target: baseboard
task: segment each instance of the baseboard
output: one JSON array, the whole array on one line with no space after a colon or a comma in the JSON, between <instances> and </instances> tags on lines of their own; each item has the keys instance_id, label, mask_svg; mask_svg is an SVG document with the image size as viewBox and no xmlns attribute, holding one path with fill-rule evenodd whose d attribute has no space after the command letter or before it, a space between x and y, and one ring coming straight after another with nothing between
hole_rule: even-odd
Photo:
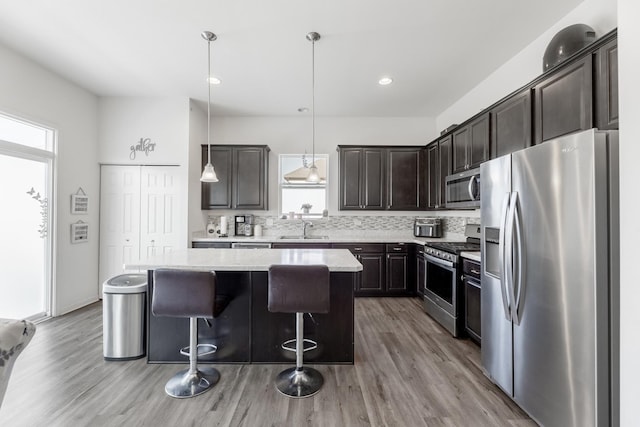
<instances>
[{"instance_id":1,"label":"baseboard","mask_svg":"<svg viewBox=\"0 0 640 427\"><path fill-rule=\"evenodd\" d=\"M97 295L80 302L76 303L63 309L57 310L57 313L53 316L56 317L61 316L63 315L84 307L100 300L100 299Z\"/></svg>"}]
</instances>

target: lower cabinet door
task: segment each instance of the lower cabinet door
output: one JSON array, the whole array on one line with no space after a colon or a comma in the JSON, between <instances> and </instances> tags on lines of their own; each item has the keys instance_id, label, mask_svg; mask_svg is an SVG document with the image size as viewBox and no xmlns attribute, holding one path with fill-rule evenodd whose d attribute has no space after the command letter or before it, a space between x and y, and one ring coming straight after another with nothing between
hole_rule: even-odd
<instances>
[{"instance_id":1,"label":"lower cabinet door","mask_svg":"<svg viewBox=\"0 0 640 427\"><path fill-rule=\"evenodd\" d=\"M379 294L383 293L385 290L385 258L383 253L375 254L368 254L358 254L357 257L360 262L363 266L362 277L360 288L356 290L356 295L362 295L360 296Z\"/></svg>"},{"instance_id":2,"label":"lower cabinet door","mask_svg":"<svg viewBox=\"0 0 640 427\"><path fill-rule=\"evenodd\" d=\"M387 291L390 293L403 293L407 291L408 261L407 253L403 254L387 254Z\"/></svg>"}]
</instances>

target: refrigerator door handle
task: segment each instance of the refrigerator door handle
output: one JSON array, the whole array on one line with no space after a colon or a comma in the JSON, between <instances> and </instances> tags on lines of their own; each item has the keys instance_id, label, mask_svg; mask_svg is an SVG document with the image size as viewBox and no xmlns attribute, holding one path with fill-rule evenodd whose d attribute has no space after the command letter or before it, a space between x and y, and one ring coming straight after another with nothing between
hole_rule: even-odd
<instances>
[{"instance_id":1,"label":"refrigerator door handle","mask_svg":"<svg viewBox=\"0 0 640 427\"><path fill-rule=\"evenodd\" d=\"M514 229L516 210L515 212L515 207L517 200L517 192L511 192L509 198L505 238L505 287L507 292L507 296L510 302L509 306L511 313L511 320L514 320L515 316L515 299L514 276L514 271L515 267L514 262L514 257L515 253L514 246Z\"/></svg>"},{"instance_id":2,"label":"refrigerator door handle","mask_svg":"<svg viewBox=\"0 0 640 427\"><path fill-rule=\"evenodd\" d=\"M499 238L499 245L500 277L499 279L504 312L506 320L511 321L511 309L506 290L507 282L507 274L508 268L506 264L507 257L505 252L507 248L505 242L506 238L505 234L507 231L507 220L509 208L510 197L510 193L506 193L503 202Z\"/></svg>"},{"instance_id":3,"label":"refrigerator door handle","mask_svg":"<svg viewBox=\"0 0 640 427\"><path fill-rule=\"evenodd\" d=\"M518 243L515 245L516 271L517 280L514 284L515 297L515 301L513 313L513 317L515 325L519 325L522 317L522 305L525 293L526 280L524 280L526 267L526 247L524 241L524 234L521 208L517 192L515 192L515 198L513 199L515 226L515 241Z\"/></svg>"}]
</instances>

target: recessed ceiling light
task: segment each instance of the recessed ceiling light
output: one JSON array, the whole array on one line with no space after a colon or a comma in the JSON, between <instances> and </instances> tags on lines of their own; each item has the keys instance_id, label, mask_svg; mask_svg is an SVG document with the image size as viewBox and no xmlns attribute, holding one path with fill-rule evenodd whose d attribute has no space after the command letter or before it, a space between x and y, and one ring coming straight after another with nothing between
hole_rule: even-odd
<instances>
[{"instance_id":1,"label":"recessed ceiling light","mask_svg":"<svg viewBox=\"0 0 640 427\"><path fill-rule=\"evenodd\" d=\"M214 76L212 76L207 79L211 85L217 85L221 84L221 80L218 78Z\"/></svg>"},{"instance_id":2,"label":"recessed ceiling light","mask_svg":"<svg viewBox=\"0 0 640 427\"><path fill-rule=\"evenodd\" d=\"M305 107L301 107L296 111L303 113L305 113L309 111L309 108Z\"/></svg>"},{"instance_id":3,"label":"recessed ceiling light","mask_svg":"<svg viewBox=\"0 0 640 427\"><path fill-rule=\"evenodd\" d=\"M383 77L379 79L378 84L381 85L388 85L392 83L393 81L394 80L390 77Z\"/></svg>"}]
</instances>

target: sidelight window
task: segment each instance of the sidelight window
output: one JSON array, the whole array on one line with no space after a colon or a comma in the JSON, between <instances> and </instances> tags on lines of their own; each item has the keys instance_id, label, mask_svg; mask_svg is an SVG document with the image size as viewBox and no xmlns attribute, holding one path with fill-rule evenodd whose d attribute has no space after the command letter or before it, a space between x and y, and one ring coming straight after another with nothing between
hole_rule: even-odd
<instances>
[{"instance_id":1,"label":"sidelight window","mask_svg":"<svg viewBox=\"0 0 640 427\"><path fill-rule=\"evenodd\" d=\"M0 114L0 183L0 199L4 202L0 213L0 259L5 260L0 265L0 318L25 318L35 320L51 314L52 267L52 230L53 172L55 131L42 126L8 116Z\"/></svg>"}]
</instances>

